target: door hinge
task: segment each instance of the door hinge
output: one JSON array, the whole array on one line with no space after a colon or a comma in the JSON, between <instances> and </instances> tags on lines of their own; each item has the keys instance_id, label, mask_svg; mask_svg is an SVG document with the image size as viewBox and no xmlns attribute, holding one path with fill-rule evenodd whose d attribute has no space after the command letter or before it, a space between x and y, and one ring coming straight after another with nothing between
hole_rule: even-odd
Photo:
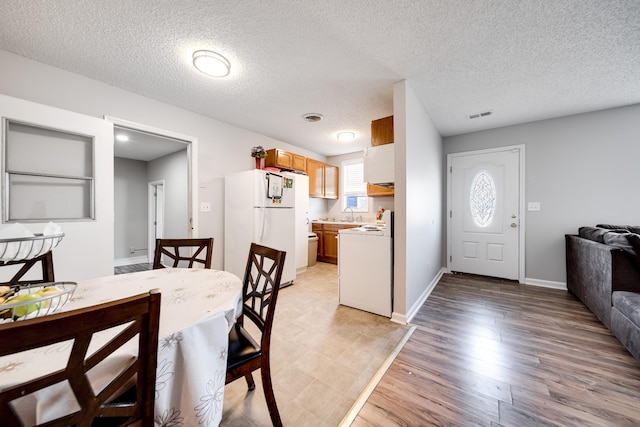
<instances>
[{"instance_id":1,"label":"door hinge","mask_svg":"<svg viewBox=\"0 0 640 427\"><path fill-rule=\"evenodd\" d=\"M449 171L451 174L452 172L452 166L450 166Z\"/></svg>"},{"instance_id":2,"label":"door hinge","mask_svg":"<svg viewBox=\"0 0 640 427\"><path fill-rule=\"evenodd\" d=\"M450 211L450 218L452 218L452 211Z\"/></svg>"},{"instance_id":3,"label":"door hinge","mask_svg":"<svg viewBox=\"0 0 640 427\"><path fill-rule=\"evenodd\" d=\"M450 262L452 262L452 257L450 254L449 261Z\"/></svg>"}]
</instances>

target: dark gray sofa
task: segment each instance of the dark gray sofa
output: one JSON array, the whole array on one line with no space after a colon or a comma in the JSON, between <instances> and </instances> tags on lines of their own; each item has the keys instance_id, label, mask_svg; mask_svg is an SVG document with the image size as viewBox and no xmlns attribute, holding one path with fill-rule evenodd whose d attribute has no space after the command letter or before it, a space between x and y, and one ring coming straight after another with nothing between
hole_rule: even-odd
<instances>
[{"instance_id":1,"label":"dark gray sofa","mask_svg":"<svg viewBox=\"0 0 640 427\"><path fill-rule=\"evenodd\" d=\"M567 288L591 310L598 318L620 341L635 358L640 360L640 250L628 243L632 241L640 246L640 236L629 231L639 231L634 228L617 228L613 230L596 227L581 227L578 235L566 235ZM637 237L628 237L633 233Z\"/></svg>"}]
</instances>

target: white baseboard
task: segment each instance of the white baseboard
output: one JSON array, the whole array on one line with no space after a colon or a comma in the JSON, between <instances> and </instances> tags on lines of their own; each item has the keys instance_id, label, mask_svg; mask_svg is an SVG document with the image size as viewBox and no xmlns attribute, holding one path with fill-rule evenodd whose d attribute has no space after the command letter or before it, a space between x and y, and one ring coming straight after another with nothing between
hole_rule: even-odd
<instances>
[{"instance_id":1,"label":"white baseboard","mask_svg":"<svg viewBox=\"0 0 640 427\"><path fill-rule=\"evenodd\" d=\"M393 313L392 317L392 321L395 321L399 323L404 319L404 324L409 323L419 310L426 301L428 297L431 293L443 275L446 271L446 268L441 268L417 301L413 305L408 311L406 315L401 315L397 313Z\"/></svg>"},{"instance_id":2,"label":"white baseboard","mask_svg":"<svg viewBox=\"0 0 640 427\"><path fill-rule=\"evenodd\" d=\"M549 281L537 279L529 278L525 278L524 284L529 285L543 287L556 289L567 290L566 283L562 282Z\"/></svg>"},{"instance_id":3,"label":"white baseboard","mask_svg":"<svg viewBox=\"0 0 640 427\"><path fill-rule=\"evenodd\" d=\"M147 256L137 256L139 257L134 257L118 259L114 260L114 266L117 267L129 265L140 264L149 262Z\"/></svg>"}]
</instances>

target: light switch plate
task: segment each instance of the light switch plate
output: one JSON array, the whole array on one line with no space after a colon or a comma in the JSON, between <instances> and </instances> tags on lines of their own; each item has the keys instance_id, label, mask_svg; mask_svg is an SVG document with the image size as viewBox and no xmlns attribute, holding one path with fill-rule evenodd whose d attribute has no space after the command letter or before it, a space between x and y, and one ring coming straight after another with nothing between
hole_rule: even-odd
<instances>
[{"instance_id":1,"label":"light switch plate","mask_svg":"<svg viewBox=\"0 0 640 427\"><path fill-rule=\"evenodd\" d=\"M541 210L541 206L540 202L528 202L528 211L539 211Z\"/></svg>"},{"instance_id":2,"label":"light switch plate","mask_svg":"<svg viewBox=\"0 0 640 427\"><path fill-rule=\"evenodd\" d=\"M201 202L200 205L200 212L211 212L211 206L210 202Z\"/></svg>"}]
</instances>

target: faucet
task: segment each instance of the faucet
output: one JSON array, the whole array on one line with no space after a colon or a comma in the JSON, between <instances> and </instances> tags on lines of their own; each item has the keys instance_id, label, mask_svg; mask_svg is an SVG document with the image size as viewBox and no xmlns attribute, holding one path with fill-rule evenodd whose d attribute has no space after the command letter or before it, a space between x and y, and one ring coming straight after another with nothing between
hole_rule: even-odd
<instances>
[{"instance_id":1,"label":"faucet","mask_svg":"<svg viewBox=\"0 0 640 427\"><path fill-rule=\"evenodd\" d=\"M353 222L355 221L354 217L354 213L352 208L350 207L348 207L344 209L344 213L345 212L348 210L352 211L351 212L351 219L347 221L349 222Z\"/></svg>"}]
</instances>

